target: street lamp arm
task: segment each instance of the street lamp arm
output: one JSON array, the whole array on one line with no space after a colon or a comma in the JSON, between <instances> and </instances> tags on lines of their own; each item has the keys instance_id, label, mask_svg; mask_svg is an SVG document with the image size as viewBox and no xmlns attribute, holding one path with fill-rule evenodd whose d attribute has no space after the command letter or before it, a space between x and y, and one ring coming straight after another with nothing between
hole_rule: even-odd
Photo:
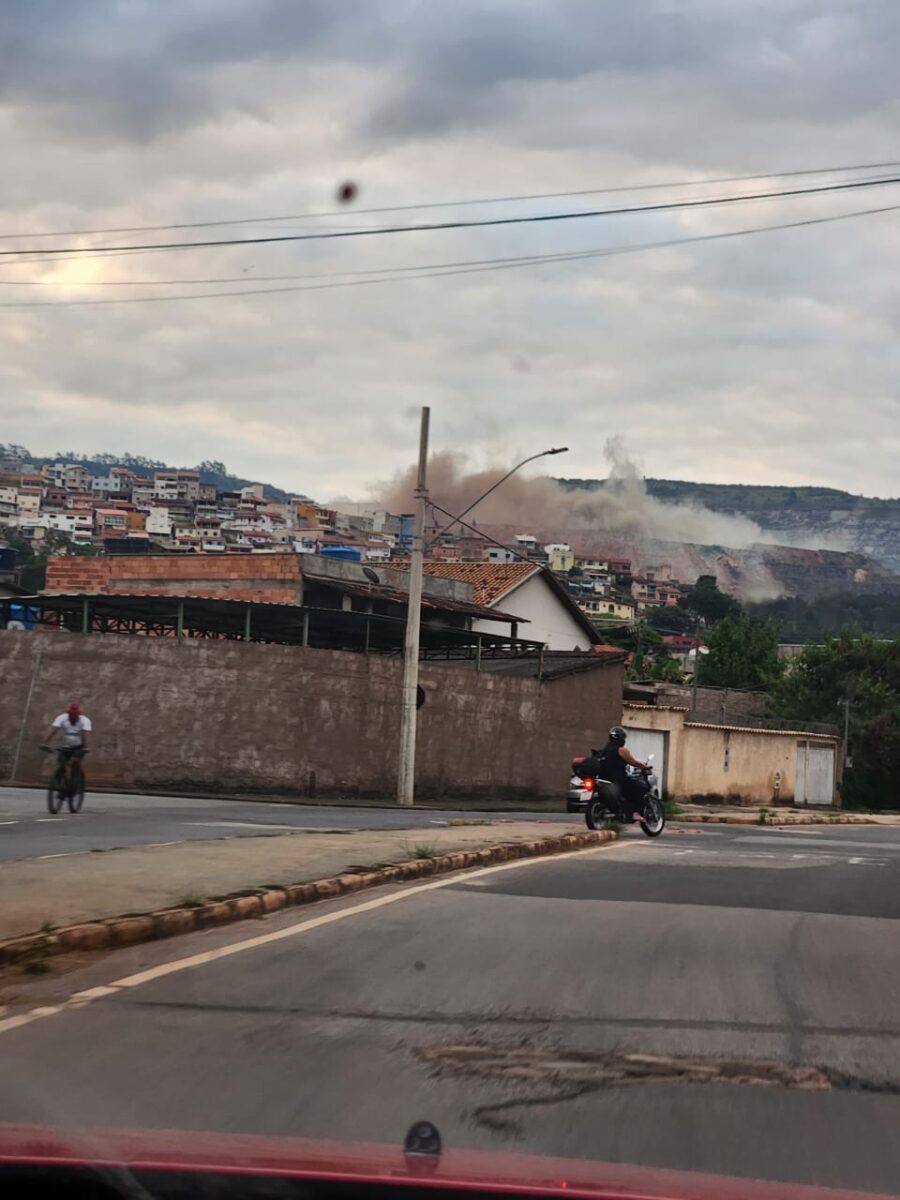
<instances>
[{"instance_id":1,"label":"street lamp arm","mask_svg":"<svg viewBox=\"0 0 900 1200\"><path fill-rule=\"evenodd\" d=\"M478 505L504 483L508 479L525 465L539 458L567 452L568 447L560 447L546 450L533 455L518 463L469 505L466 509L438 531L434 540L440 537L456 524L464 524L463 519Z\"/></svg>"}]
</instances>

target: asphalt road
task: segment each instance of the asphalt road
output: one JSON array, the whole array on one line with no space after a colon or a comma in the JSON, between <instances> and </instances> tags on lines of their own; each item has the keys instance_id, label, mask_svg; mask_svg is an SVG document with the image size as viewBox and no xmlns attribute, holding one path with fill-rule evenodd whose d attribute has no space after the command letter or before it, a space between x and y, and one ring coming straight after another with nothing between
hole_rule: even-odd
<instances>
[{"instance_id":1,"label":"asphalt road","mask_svg":"<svg viewBox=\"0 0 900 1200\"><path fill-rule=\"evenodd\" d=\"M572 821L565 813L438 811L431 809L398 810L388 808L302 805L273 802L186 798L102 793L88 794L82 813L51 816L47 810L45 793L38 789L0 787L0 861L176 842L281 833L306 829L389 829L426 828L463 816L467 819Z\"/></svg>"},{"instance_id":2,"label":"asphalt road","mask_svg":"<svg viewBox=\"0 0 900 1200\"><path fill-rule=\"evenodd\" d=\"M898 1194L900 1176L900 830L875 827L787 830L675 827L655 843L633 833L612 849L515 864L376 892L170 943L120 952L68 974L6 989L7 1014L0 1014L0 1119L97 1126L204 1129L398 1143L412 1119L433 1119L449 1146L520 1151ZM611 1077L634 1052L678 1060L645 1062L645 1077L626 1083Z\"/></svg>"}]
</instances>

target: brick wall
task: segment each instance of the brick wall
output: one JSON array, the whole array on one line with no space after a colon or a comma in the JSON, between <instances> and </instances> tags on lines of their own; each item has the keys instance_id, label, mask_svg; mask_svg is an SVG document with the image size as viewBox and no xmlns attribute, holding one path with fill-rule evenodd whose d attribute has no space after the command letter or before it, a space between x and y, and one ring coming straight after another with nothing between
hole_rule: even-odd
<instances>
[{"instance_id":1,"label":"brick wall","mask_svg":"<svg viewBox=\"0 0 900 1200\"><path fill-rule=\"evenodd\" d=\"M299 647L79 634L62 637L0 630L0 778L38 783L47 777L51 761L37 748L44 731L70 698L81 698L96 728L87 774L99 785L153 790L256 791L347 797L393 797L396 784L401 665L397 659ZM622 664L614 664L547 682L424 664L421 679L427 698L418 721L417 787L419 796L467 801L552 797L562 805L571 757L599 743L622 712ZM22 751L15 763L20 732Z\"/></svg>"},{"instance_id":2,"label":"brick wall","mask_svg":"<svg viewBox=\"0 0 900 1200\"><path fill-rule=\"evenodd\" d=\"M302 592L300 557L293 553L280 554L164 555L132 555L101 557L52 557L48 560L45 590L49 592L64 593L144 594L153 593L219 597L245 600L300 603Z\"/></svg>"},{"instance_id":3,"label":"brick wall","mask_svg":"<svg viewBox=\"0 0 900 1200\"><path fill-rule=\"evenodd\" d=\"M697 687L695 719L699 721L722 721L739 725L742 720L765 716L767 697L764 693L717 687ZM657 685L659 704L679 706L692 710L693 694L690 686L680 685Z\"/></svg>"}]
</instances>

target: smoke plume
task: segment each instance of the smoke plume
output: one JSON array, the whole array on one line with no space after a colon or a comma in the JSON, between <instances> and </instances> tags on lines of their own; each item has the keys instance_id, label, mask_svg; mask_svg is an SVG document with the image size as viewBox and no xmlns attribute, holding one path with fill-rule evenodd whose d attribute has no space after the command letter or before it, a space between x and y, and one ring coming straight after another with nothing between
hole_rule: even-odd
<instances>
[{"instance_id":1,"label":"smoke plume","mask_svg":"<svg viewBox=\"0 0 900 1200\"><path fill-rule=\"evenodd\" d=\"M469 519L481 524L513 524L530 533L528 526L589 531L592 535L641 540L647 539L746 548L756 543L778 541L750 519L718 513L691 503L664 503L649 495L640 471L628 456L620 439L612 438L604 446L609 469L606 480L595 490L567 490L549 477L513 476L477 507ZM453 514L460 513L509 469L505 465L478 472L468 472L463 455L445 452L430 457L428 468L428 492L435 502ZM416 471L412 468L373 490L373 500L393 512L411 512Z\"/></svg>"}]
</instances>

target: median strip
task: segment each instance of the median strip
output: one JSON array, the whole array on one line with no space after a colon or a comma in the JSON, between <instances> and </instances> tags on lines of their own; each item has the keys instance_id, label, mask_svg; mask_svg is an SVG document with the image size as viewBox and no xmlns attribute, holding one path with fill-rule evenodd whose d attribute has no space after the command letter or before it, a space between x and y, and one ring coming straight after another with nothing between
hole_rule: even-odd
<instances>
[{"instance_id":1,"label":"median strip","mask_svg":"<svg viewBox=\"0 0 900 1200\"><path fill-rule=\"evenodd\" d=\"M244 889L227 895L201 899L147 913L131 914L84 922L61 928L45 928L27 935L0 940L0 965L30 964L75 951L93 951L120 948L261 917L289 908L331 899L384 884L397 883L523 858L548 856L597 847L618 837L614 831L582 831L530 840L508 842L469 849L459 849L406 861L344 869L341 873L314 880L276 886Z\"/></svg>"}]
</instances>

